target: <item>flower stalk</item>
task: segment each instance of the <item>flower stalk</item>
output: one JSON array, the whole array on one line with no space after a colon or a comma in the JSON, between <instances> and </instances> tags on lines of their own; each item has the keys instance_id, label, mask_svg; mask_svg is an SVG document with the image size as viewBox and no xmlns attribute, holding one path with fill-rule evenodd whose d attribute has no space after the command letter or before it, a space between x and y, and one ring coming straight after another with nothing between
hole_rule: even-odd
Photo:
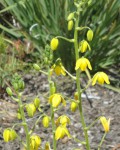
<instances>
[{"instance_id":1,"label":"flower stalk","mask_svg":"<svg viewBox=\"0 0 120 150\"><path fill-rule=\"evenodd\" d=\"M90 150L90 146L89 142L88 135L86 128L86 126L83 113L82 106L81 94L80 79L80 71L78 68L76 71L76 82L78 94L78 98L79 102L78 106L81 120L84 132L86 144L86 149L89 150ZM79 58L78 45L78 30L76 30L77 26L78 28L79 22L79 10L78 13L76 13L75 29L74 34L74 44L75 50L76 62Z\"/></svg>"}]
</instances>

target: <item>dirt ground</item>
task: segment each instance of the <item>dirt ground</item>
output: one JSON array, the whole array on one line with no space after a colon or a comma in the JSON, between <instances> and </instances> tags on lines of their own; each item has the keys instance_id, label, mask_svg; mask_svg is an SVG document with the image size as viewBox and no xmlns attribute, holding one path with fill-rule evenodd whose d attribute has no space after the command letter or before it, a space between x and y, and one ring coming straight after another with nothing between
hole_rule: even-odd
<instances>
[{"instance_id":1,"label":"dirt ground","mask_svg":"<svg viewBox=\"0 0 120 150\"><path fill-rule=\"evenodd\" d=\"M110 131L107 135L103 144L100 150L120 150L120 98L120 94L107 89L98 85L93 87L92 86L87 89L86 93L82 94L83 108L86 124L89 125L98 117L103 115L104 116L111 119L110 126ZM37 74L28 74L24 76L24 80L26 84L26 87L23 93L23 102L29 102L33 100L37 95L41 101L41 108L43 108L46 114L50 115L50 111L47 98L48 91L49 87L47 82L47 78L43 75ZM17 106L15 102L14 102L8 97L4 94L3 96L4 98L0 100L0 150L22 150L22 148L18 141L18 140L6 144L3 140L2 133L5 128L12 127L13 124L17 122L16 115ZM70 110L70 102L66 99L67 104L66 107L61 107L55 114L55 118L57 118L61 115L66 114L70 118L71 122L68 128L70 133L74 138L78 138L79 140L83 140L84 134L83 136L82 127L80 120L79 111L77 110L74 114ZM58 77L54 79L56 83L58 92L63 94L65 97L69 97L73 98L74 93L76 89L75 82L68 77ZM97 150L97 147L104 133L102 126L99 121L88 131L91 146L91 150ZM68 139L66 136L65 138L57 142L57 150L86 150L81 144L77 142L73 139ZM52 144L51 126L47 129L43 128L41 121L36 127L34 132L41 136L42 142L43 147L46 141L50 141ZM35 121L41 113L37 112L34 118L26 118L30 128L33 126ZM23 127L17 127L16 130L20 136L24 139L24 132ZM92 109L90 106L88 99L92 102ZM81 80L83 87L85 84L84 80Z\"/></svg>"}]
</instances>

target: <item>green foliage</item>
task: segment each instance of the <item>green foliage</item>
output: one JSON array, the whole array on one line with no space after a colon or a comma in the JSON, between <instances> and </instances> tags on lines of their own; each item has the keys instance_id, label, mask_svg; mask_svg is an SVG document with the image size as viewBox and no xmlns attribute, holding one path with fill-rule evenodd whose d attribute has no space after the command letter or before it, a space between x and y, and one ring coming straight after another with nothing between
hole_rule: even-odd
<instances>
[{"instance_id":1,"label":"green foliage","mask_svg":"<svg viewBox=\"0 0 120 150\"><path fill-rule=\"evenodd\" d=\"M49 44L50 39L58 35L66 36L70 39L73 35L73 31L67 31L67 22L66 20L68 15L71 10L74 11L73 1L67 0L49 0L51 1L45 0L36 0L32 1L24 0L3 0L0 2L4 9L0 11L1 15L2 14L7 11L8 11L13 15L15 20L14 26L4 18L4 14L0 16L6 25L0 24L0 28L5 31L17 38L21 37L22 38L26 38L32 41L37 49L39 53L32 53L33 56L37 58L43 58L44 48L47 42ZM84 10L81 14L80 21L79 20L80 26L86 25L91 27L94 32L94 39L90 43L92 50L91 54L89 56L89 51L86 55L91 61L92 65L95 69L94 71L100 70L101 68L105 69L114 64L118 64L120 60L120 33L119 31L120 27L119 14L120 0L92 0L92 4L88 6L84 6ZM60 57L63 63L68 70L74 70L75 63L73 46L70 44L61 40L58 49L59 49L54 55L55 58ZM86 36L86 32L84 32L84 35L79 35L81 41Z\"/></svg>"}]
</instances>

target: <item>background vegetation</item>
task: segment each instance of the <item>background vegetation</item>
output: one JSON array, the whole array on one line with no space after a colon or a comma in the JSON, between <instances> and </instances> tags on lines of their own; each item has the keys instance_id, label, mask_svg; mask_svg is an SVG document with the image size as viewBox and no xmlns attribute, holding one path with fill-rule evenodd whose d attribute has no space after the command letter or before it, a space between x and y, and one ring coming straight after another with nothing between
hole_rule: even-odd
<instances>
[{"instance_id":1,"label":"background vegetation","mask_svg":"<svg viewBox=\"0 0 120 150\"><path fill-rule=\"evenodd\" d=\"M1 10L0 11L0 32L2 33L4 32L7 37L5 40L11 44L15 40L19 40L27 46L22 50L25 54L31 58L31 61L43 61L44 52L44 48L46 44L50 42L51 38L58 35L66 36L69 38L73 38L73 31L67 32L67 21L66 19L70 11L73 10L74 12L73 2L70 0L49 0L51 1L45 0L44 1L38 0L31 1L25 0L1 0L0 5ZM94 32L94 40L90 43L92 50L89 56L89 52L86 54L90 59L95 72L99 70L104 69L113 68L108 72L115 77L114 80L117 80L117 84L120 78L119 76L120 72L119 67L120 63L120 31L119 33L120 27L120 0L92 0L91 6L84 6L84 12L81 13L80 22L79 20L80 26L86 25L91 27ZM61 40L60 43L59 50L55 54L55 60L59 54L65 66L68 70L74 71L74 51L72 45L65 42ZM80 34L80 40L86 38L86 30L84 33L84 37ZM115 71L117 66L117 74Z\"/></svg>"}]
</instances>

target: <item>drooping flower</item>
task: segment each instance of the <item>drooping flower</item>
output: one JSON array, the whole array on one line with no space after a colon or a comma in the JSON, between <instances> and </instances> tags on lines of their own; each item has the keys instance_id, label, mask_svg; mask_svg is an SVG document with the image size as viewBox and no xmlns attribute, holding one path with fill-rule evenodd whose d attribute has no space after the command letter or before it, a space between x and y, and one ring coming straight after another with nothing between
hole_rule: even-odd
<instances>
[{"instance_id":1,"label":"drooping flower","mask_svg":"<svg viewBox=\"0 0 120 150\"><path fill-rule=\"evenodd\" d=\"M12 141L16 139L17 135L16 131L12 129L5 129L3 133L3 138L5 142L7 142Z\"/></svg>"},{"instance_id":2,"label":"drooping flower","mask_svg":"<svg viewBox=\"0 0 120 150\"><path fill-rule=\"evenodd\" d=\"M56 93L56 94L51 95L49 99L50 104L54 107L55 107L55 108L59 106L62 101L63 105L66 105L66 103L64 99L61 95Z\"/></svg>"},{"instance_id":3,"label":"drooping flower","mask_svg":"<svg viewBox=\"0 0 120 150\"><path fill-rule=\"evenodd\" d=\"M58 140L64 138L64 137L66 134L69 138L70 136L70 134L68 130L65 126L58 126L55 132L55 139Z\"/></svg>"},{"instance_id":4,"label":"drooping flower","mask_svg":"<svg viewBox=\"0 0 120 150\"><path fill-rule=\"evenodd\" d=\"M70 121L69 117L65 116L67 115L64 115L60 116L56 121L57 126L58 124L62 124L61 125L66 127L68 123L69 125Z\"/></svg>"},{"instance_id":5,"label":"drooping flower","mask_svg":"<svg viewBox=\"0 0 120 150\"><path fill-rule=\"evenodd\" d=\"M107 74L103 72L98 72L93 76L92 81L92 85L95 85L97 81L99 82L97 83L104 84L105 81L107 84L110 84L109 78Z\"/></svg>"},{"instance_id":6,"label":"drooping flower","mask_svg":"<svg viewBox=\"0 0 120 150\"><path fill-rule=\"evenodd\" d=\"M87 67L91 70L92 70L92 68L90 62L87 58L81 57L83 58L79 58L76 63L75 70L78 70L80 67L81 71L85 71Z\"/></svg>"},{"instance_id":7,"label":"drooping flower","mask_svg":"<svg viewBox=\"0 0 120 150\"><path fill-rule=\"evenodd\" d=\"M64 72L64 67L62 65L58 65L54 64L52 67L53 70L56 74L57 75L59 76L61 74L65 76L66 74L65 70Z\"/></svg>"},{"instance_id":8,"label":"drooping flower","mask_svg":"<svg viewBox=\"0 0 120 150\"><path fill-rule=\"evenodd\" d=\"M53 51L56 50L59 44L59 42L57 38L53 38L50 43L50 46Z\"/></svg>"},{"instance_id":9,"label":"drooping flower","mask_svg":"<svg viewBox=\"0 0 120 150\"><path fill-rule=\"evenodd\" d=\"M32 103L28 104L26 106L27 113L29 117L33 117L36 111L36 108L34 104Z\"/></svg>"},{"instance_id":10,"label":"drooping flower","mask_svg":"<svg viewBox=\"0 0 120 150\"><path fill-rule=\"evenodd\" d=\"M105 132L109 132L110 126L110 117L108 120L103 116L99 118L101 119L100 120L104 129Z\"/></svg>"},{"instance_id":11,"label":"drooping flower","mask_svg":"<svg viewBox=\"0 0 120 150\"><path fill-rule=\"evenodd\" d=\"M91 50L91 48L89 44L86 40L84 40L80 42L79 47L81 53L82 53L86 52L87 48L89 50Z\"/></svg>"},{"instance_id":12,"label":"drooping flower","mask_svg":"<svg viewBox=\"0 0 120 150\"><path fill-rule=\"evenodd\" d=\"M37 135L32 135L30 138L30 146L32 150L38 150L39 147L41 143L41 138Z\"/></svg>"}]
</instances>

